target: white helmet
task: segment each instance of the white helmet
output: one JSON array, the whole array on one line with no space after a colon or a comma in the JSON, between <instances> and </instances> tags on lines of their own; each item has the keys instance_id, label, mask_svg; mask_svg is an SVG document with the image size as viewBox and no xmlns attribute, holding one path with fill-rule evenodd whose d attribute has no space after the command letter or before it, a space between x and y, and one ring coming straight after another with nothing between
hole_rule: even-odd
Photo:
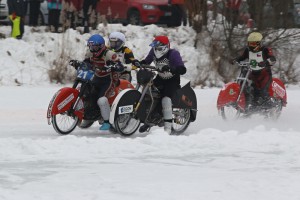
<instances>
[{"instance_id":1,"label":"white helmet","mask_svg":"<svg viewBox=\"0 0 300 200\"><path fill-rule=\"evenodd\" d=\"M112 32L109 36L109 45L110 49L117 51L125 44L126 38L125 40L125 35L123 33L119 32Z\"/></svg>"}]
</instances>

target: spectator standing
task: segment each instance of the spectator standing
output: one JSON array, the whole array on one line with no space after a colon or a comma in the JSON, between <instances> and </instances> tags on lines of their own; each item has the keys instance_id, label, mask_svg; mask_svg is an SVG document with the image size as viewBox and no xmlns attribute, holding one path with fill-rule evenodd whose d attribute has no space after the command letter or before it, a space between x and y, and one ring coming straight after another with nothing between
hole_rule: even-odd
<instances>
[{"instance_id":1,"label":"spectator standing","mask_svg":"<svg viewBox=\"0 0 300 200\"><path fill-rule=\"evenodd\" d=\"M48 2L48 7L49 13L48 20L51 32L58 32L59 24L60 14L62 7L62 1L60 0L47 0Z\"/></svg>"},{"instance_id":2,"label":"spectator standing","mask_svg":"<svg viewBox=\"0 0 300 200\"><path fill-rule=\"evenodd\" d=\"M227 0L226 5L227 15L229 22L233 23L232 24L232 27L237 26L238 22L239 14L239 9L242 2L242 0Z\"/></svg>"},{"instance_id":3,"label":"spectator standing","mask_svg":"<svg viewBox=\"0 0 300 200\"><path fill-rule=\"evenodd\" d=\"M43 0L28 0L29 4L29 26L36 26L38 25L38 21L40 9L41 2L45 1Z\"/></svg>"},{"instance_id":4,"label":"spectator standing","mask_svg":"<svg viewBox=\"0 0 300 200\"><path fill-rule=\"evenodd\" d=\"M76 26L78 19L78 14L79 12L82 8L83 0L63 0L62 11L62 19L63 29L64 31L69 28L71 28L76 29L77 25Z\"/></svg>"},{"instance_id":5,"label":"spectator standing","mask_svg":"<svg viewBox=\"0 0 300 200\"><path fill-rule=\"evenodd\" d=\"M25 19L24 19L26 14L27 6L26 0L8 0L7 3L9 11L9 19L11 20L12 30L11 36L18 39L22 39L24 32L24 23Z\"/></svg>"},{"instance_id":6,"label":"spectator standing","mask_svg":"<svg viewBox=\"0 0 300 200\"><path fill-rule=\"evenodd\" d=\"M96 14L96 12L97 2L100 0L84 0L83 3L83 19L84 33L89 33L89 28L94 21L96 21L92 19L95 18Z\"/></svg>"}]
</instances>

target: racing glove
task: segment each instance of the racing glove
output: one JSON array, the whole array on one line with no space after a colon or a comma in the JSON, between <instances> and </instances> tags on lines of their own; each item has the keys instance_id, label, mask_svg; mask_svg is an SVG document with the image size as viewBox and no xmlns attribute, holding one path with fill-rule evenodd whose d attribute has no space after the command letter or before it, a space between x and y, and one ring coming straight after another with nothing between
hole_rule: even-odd
<instances>
[{"instance_id":1,"label":"racing glove","mask_svg":"<svg viewBox=\"0 0 300 200\"><path fill-rule=\"evenodd\" d=\"M261 61L263 62L259 62L258 65L260 67L266 67L268 61Z\"/></svg>"},{"instance_id":2,"label":"racing glove","mask_svg":"<svg viewBox=\"0 0 300 200\"><path fill-rule=\"evenodd\" d=\"M119 62L117 63L113 66L111 67L111 71L114 72L120 72L124 71L124 66Z\"/></svg>"},{"instance_id":3,"label":"racing glove","mask_svg":"<svg viewBox=\"0 0 300 200\"><path fill-rule=\"evenodd\" d=\"M136 68L135 69L140 67L141 65L141 63L137 60L136 59L132 61L132 63Z\"/></svg>"},{"instance_id":4,"label":"racing glove","mask_svg":"<svg viewBox=\"0 0 300 200\"><path fill-rule=\"evenodd\" d=\"M238 61L235 59L230 59L229 62L229 63L233 65Z\"/></svg>"},{"instance_id":5,"label":"racing glove","mask_svg":"<svg viewBox=\"0 0 300 200\"><path fill-rule=\"evenodd\" d=\"M160 71L163 72L169 72L170 71L170 67L168 65L164 65L161 69Z\"/></svg>"},{"instance_id":6,"label":"racing glove","mask_svg":"<svg viewBox=\"0 0 300 200\"><path fill-rule=\"evenodd\" d=\"M77 60L70 60L69 63L69 65L73 66L77 71L78 68L81 64L81 62Z\"/></svg>"}]
</instances>

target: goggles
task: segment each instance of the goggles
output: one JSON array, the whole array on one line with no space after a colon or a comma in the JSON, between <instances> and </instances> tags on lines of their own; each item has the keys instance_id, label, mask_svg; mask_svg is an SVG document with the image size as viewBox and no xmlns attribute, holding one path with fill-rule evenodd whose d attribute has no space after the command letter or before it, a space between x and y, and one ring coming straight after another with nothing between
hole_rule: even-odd
<instances>
[{"instance_id":1,"label":"goggles","mask_svg":"<svg viewBox=\"0 0 300 200\"><path fill-rule=\"evenodd\" d=\"M90 51L92 52L96 52L102 49L105 45L103 44L99 45L95 45L90 43L88 45Z\"/></svg>"},{"instance_id":2,"label":"goggles","mask_svg":"<svg viewBox=\"0 0 300 200\"><path fill-rule=\"evenodd\" d=\"M252 47L256 47L260 45L260 42L259 42L253 41L255 42L248 42L248 46Z\"/></svg>"},{"instance_id":3,"label":"goggles","mask_svg":"<svg viewBox=\"0 0 300 200\"><path fill-rule=\"evenodd\" d=\"M159 51L160 51L164 50L166 46L164 45L162 46L158 46L154 47L154 50Z\"/></svg>"},{"instance_id":4,"label":"goggles","mask_svg":"<svg viewBox=\"0 0 300 200\"><path fill-rule=\"evenodd\" d=\"M109 43L110 41L110 46L115 47L121 46L122 42L121 42L117 40L110 40Z\"/></svg>"}]
</instances>

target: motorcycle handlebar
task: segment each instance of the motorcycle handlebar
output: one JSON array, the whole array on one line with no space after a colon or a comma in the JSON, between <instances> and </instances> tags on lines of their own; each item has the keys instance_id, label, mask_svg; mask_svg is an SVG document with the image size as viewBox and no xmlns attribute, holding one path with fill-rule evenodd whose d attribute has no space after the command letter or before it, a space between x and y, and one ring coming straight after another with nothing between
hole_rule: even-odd
<instances>
[{"instance_id":1,"label":"motorcycle handlebar","mask_svg":"<svg viewBox=\"0 0 300 200\"><path fill-rule=\"evenodd\" d=\"M139 68L149 69L153 70L158 71L156 67L154 66L148 65L146 64L142 64Z\"/></svg>"},{"instance_id":2,"label":"motorcycle handlebar","mask_svg":"<svg viewBox=\"0 0 300 200\"><path fill-rule=\"evenodd\" d=\"M234 63L241 67L248 67L250 63L248 62L243 61L237 62L237 61Z\"/></svg>"}]
</instances>

